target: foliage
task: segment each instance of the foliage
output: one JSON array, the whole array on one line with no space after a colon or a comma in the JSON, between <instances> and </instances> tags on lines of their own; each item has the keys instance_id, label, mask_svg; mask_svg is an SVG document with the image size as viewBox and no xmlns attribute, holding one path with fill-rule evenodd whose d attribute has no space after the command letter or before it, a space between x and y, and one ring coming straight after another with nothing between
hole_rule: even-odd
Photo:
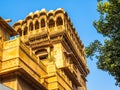
<instances>
[{"instance_id":1,"label":"foliage","mask_svg":"<svg viewBox=\"0 0 120 90\"><path fill-rule=\"evenodd\" d=\"M87 48L86 46L86 51L87 57L91 57L90 58L94 56L98 59L97 66L98 64L98 68L103 70L106 71L113 76L114 76L114 77L116 81L116 85L120 86L120 0L108 0L105 2L101 0L98 0L97 10L100 14L100 19L98 21L94 21L94 25L98 33L99 33L105 37L106 38L108 38L104 40L104 44L101 44L101 42L97 40L93 41L95 42L90 43L90 44Z\"/></svg>"}]
</instances>

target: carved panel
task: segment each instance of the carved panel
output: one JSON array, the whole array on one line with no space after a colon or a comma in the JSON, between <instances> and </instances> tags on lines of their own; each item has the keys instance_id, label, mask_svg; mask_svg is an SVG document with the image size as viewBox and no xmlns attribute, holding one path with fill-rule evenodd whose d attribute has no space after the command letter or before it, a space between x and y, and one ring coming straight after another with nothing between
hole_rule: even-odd
<instances>
[{"instance_id":1,"label":"carved panel","mask_svg":"<svg viewBox=\"0 0 120 90\"><path fill-rule=\"evenodd\" d=\"M9 69L11 69L15 67L18 67L19 66L19 62L18 58L13 58L15 59L10 59L6 61L3 61L2 64L2 71Z\"/></svg>"},{"instance_id":2,"label":"carved panel","mask_svg":"<svg viewBox=\"0 0 120 90\"><path fill-rule=\"evenodd\" d=\"M18 50L19 52L19 47L13 47L9 49L4 49L3 52L3 61L11 59L17 57L19 57L19 53Z\"/></svg>"}]
</instances>

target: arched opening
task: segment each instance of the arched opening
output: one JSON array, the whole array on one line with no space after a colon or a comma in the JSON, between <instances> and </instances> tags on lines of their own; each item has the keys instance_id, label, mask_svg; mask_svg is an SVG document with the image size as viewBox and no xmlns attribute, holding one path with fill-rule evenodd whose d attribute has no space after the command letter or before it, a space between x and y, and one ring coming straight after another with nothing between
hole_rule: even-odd
<instances>
[{"instance_id":1,"label":"arched opening","mask_svg":"<svg viewBox=\"0 0 120 90\"><path fill-rule=\"evenodd\" d=\"M61 17L58 17L56 22L57 26L62 25L63 25L63 21Z\"/></svg>"},{"instance_id":2,"label":"arched opening","mask_svg":"<svg viewBox=\"0 0 120 90\"><path fill-rule=\"evenodd\" d=\"M24 30L23 35L27 35L28 34L27 27L25 27Z\"/></svg>"},{"instance_id":3,"label":"arched opening","mask_svg":"<svg viewBox=\"0 0 120 90\"><path fill-rule=\"evenodd\" d=\"M35 30L39 29L39 22L37 20L35 23Z\"/></svg>"},{"instance_id":4,"label":"arched opening","mask_svg":"<svg viewBox=\"0 0 120 90\"><path fill-rule=\"evenodd\" d=\"M52 18L49 22L49 28L55 27L55 22Z\"/></svg>"},{"instance_id":5,"label":"arched opening","mask_svg":"<svg viewBox=\"0 0 120 90\"><path fill-rule=\"evenodd\" d=\"M45 27L45 20L43 18L41 21L41 28Z\"/></svg>"},{"instance_id":6,"label":"arched opening","mask_svg":"<svg viewBox=\"0 0 120 90\"><path fill-rule=\"evenodd\" d=\"M48 53L46 49L39 49L41 50L37 50L35 53L38 57L39 55L39 59L42 60L49 58L48 57Z\"/></svg>"},{"instance_id":7,"label":"arched opening","mask_svg":"<svg viewBox=\"0 0 120 90\"><path fill-rule=\"evenodd\" d=\"M22 31L20 27L17 31L19 34L19 36L22 36Z\"/></svg>"},{"instance_id":8,"label":"arched opening","mask_svg":"<svg viewBox=\"0 0 120 90\"><path fill-rule=\"evenodd\" d=\"M33 29L33 23L31 22L29 26L29 30L32 31Z\"/></svg>"}]
</instances>

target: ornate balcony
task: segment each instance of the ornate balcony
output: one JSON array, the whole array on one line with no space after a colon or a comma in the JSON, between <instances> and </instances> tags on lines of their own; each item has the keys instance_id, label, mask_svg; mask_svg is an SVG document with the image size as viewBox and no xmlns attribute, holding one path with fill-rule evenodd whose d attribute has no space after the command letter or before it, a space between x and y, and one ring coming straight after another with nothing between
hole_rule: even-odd
<instances>
[{"instance_id":1,"label":"ornate balcony","mask_svg":"<svg viewBox=\"0 0 120 90\"><path fill-rule=\"evenodd\" d=\"M1 68L0 73L0 77L4 76L5 74L9 72L9 73L16 72L22 74L22 76L27 76L29 75L29 77L24 77L22 77L26 79L27 78L31 79L34 82L36 82L40 84L41 86L40 81L40 77L47 74L45 65L37 58L35 54L31 52L31 49L26 47L24 43L23 44L19 38L16 38L16 39L9 41L4 42L3 51L3 55ZM28 78L30 77L31 77L32 78Z\"/></svg>"},{"instance_id":2,"label":"ornate balcony","mask_svg":"<svg viewBox=\"0 0 120 90\"><path fill-rule=\"evenodd\" d=\"M73 82L77 85L80 86L82 86L82 84L79 77L79 80L78 77L78 70L74 64L68 59L66 59L68 58L64 56L64 62L63 67L60 68L65 71L66 75L68 75L72 81Z\"/></svg>"}]
</instances>

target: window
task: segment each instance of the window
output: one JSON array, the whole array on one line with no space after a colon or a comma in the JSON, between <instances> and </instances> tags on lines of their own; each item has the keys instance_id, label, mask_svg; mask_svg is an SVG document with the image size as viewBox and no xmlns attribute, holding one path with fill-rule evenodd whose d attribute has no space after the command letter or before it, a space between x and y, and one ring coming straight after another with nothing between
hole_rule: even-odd
<instances>
[{"instance_id":1,"label":"window","mask_svg":"<svg viewBox=\"0 0 120 90\"><path fill-rule=\"evenodd\" d=\"M23 34L26 35L27 35L28 31L27 33L27 27L25 27L24 30Z\"/></svg>"},{"instance_id":2,"label":"window","mask_svg":"<svg viewBox=\"0 0 120 90\"><path fill-rule=\"evenodd\" d=\"M61 17L58 17L56 22L57 26L62 25L63 25L63 21Z\"/></svg>"},{"instance_id":3,"label":"window","mask_svg":"<svg viewBox=\"0 0 120 90\"><path fill-rule=\"evenodd\" d=\"M47 59L48 55L42 55L44 56L39 56L39 59L42 60Z\"/></svg>"},{"instance_id":4,"label":"window","mask_svg":"<svg viewBox=\"0 0 120 90\"><path fill-rule=\"evenodd\" d=\"M45 20L43 18L41 21L41 28L45 27Z\"/></svg>"},{"instance_id":5,"label":"window","mask_svg":"<svg viewBox=\"0 0 120 90\"><path fill-rule=\"evenodd\" d=\"M46 49L39 49L41 50L38 50L34 53L38 56L39 56L40 61L41 60L49 58L48 57L48 53Z\"/></svg>"},{"instance_id":6,"label":"window","mask_svg":"<svg viewBox=\"0 0 120 90\"><path fill-rule=\"evenodd\" d=\"M16 31L18 32L21 37L22 35L22 30L20 28Z\"/></svg>"},{"instance_id":7,"label":"window","mask_svg":"<svg viewBox=\"0 0 120 90\"><path fill-rule=\"evenodd\" d=\"M55 26L55 23L53 19L52 18L49 22L49 28L51 28Z\"/></svg>"},{"instance_id":8,"label":"window","mask_svg":"<svg viewBox=\"0 0 120 90\"><path fill-rule=\"evenodd\" d=\"M33 23L31 22L29 26L29 30L32 31L33 29Z\"/></svg>"},{"instance_id":9,"label":"window","mask_svg":"<svg viewBox=\"0 0 120 90\"><path fill-rule=\"evenodd\" d=\"M35 30L39 29L39 22L37 20L35 23Z\"/></svg>"}]
</instances>

